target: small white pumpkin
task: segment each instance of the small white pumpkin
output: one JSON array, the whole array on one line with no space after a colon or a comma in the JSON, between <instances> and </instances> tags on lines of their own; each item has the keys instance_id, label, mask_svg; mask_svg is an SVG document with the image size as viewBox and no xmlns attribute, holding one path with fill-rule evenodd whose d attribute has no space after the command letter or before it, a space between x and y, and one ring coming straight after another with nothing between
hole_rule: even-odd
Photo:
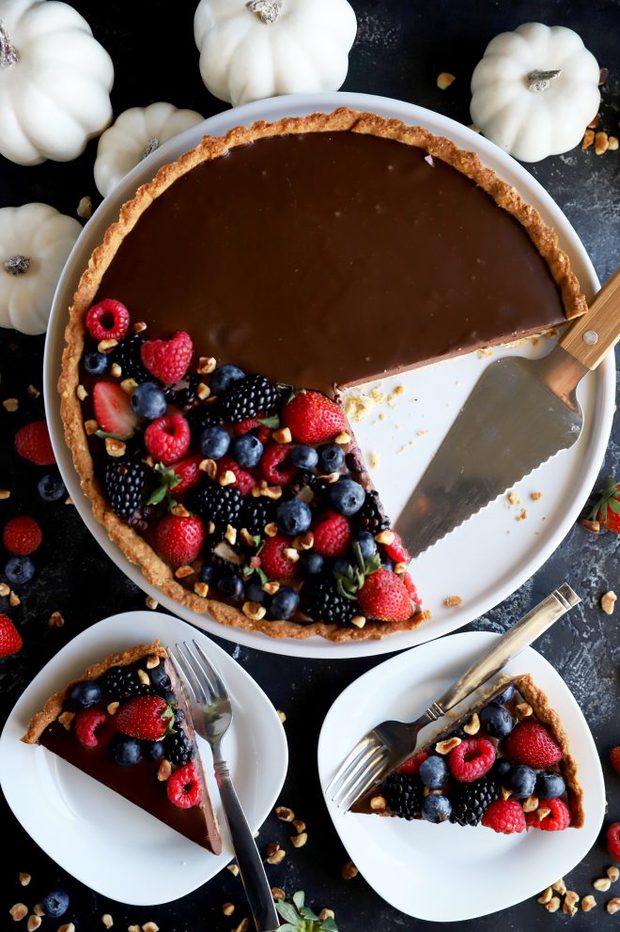
<instances>
[{"instance_id":1,"label":"small white pumpkin","mask_svg":"<svg viewBox=\"0 0 620 932\"><path fill-rule=\"evenodd\" d=\"M345 0L223 0L201 0L195 13L194 28L196 43L200 51L200 69L203 81L212 94L235 105L282 94L329 91L339 89L347 76L348 54L356 35L357 21L352 6Z\"/></svg>"},{"instance_id":2,"label":"small white pumpkin","mask_svg":"<svg viewBox=\"0 0 620 932\"><path fill-rule=\"evenodd\" d=\"M103 196L107 195L135 165L154 151L163 143L181 132L203 121L204 116L192 110L178 109L168 102L158 102L144 108L135 107L122 112L112 126L103 133L99 141L94 169L95 184Z\"/></svg>"},{"instance_id":3,"label":"small white pumpkin","mask_svg":"<svg viewBox=\"0 0 620 932\"><path fill-rule=\"evenodd\" d=\"M486 136L521 161L532 162L570 150L580 142L587 125L597 113L600 101L598 85L599 67L593 55L585 48L581 39L573 30L559 26L550 27L537 23L527 23L515 30L498 35L489 44L482 59L473 72L471 87L473 95L470 108L472 118Z\"/></svg>"},{"instance_id":4,"label":"small white pumpkin","mask_svg":"<svg viewBox=\"0 0 620 932\"><path fill-rule=\"evenodd\" d=\"M41 203L31 203L17 208L7 207L0 209L0 326L13 328L30 335L42 333L46 331L53 296L61 272L71 249L81 230L79 221L60 213L51 206Z\"/></svg>"},{"instance_id":5,"label":"small white pumpkin","mask_svg":"<svg viewBox=\"0 0 620 932\"><path fill-rule=\"evenodd\" d=\"M72 7L56 0L0 0L0 154L19 164L34 165L46 159L65 161L75 158L82 152L89 138L99 133L110 120L112 112L109 94L115 74L110 56L94 38L86 20Z\"/></svg>"}]
</instances>

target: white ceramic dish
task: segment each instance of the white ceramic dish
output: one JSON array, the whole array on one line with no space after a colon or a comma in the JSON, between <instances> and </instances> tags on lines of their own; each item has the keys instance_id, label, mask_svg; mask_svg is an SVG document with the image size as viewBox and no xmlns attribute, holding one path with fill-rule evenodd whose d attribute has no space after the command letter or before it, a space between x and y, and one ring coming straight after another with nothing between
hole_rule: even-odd
<instances>
[{"instance_id":1,"label":"white ceramic dish","mask_svg":"<svg viewBox=\"0 0 620 932\"><path fill-rule=\"evenodd\" d=\"M51 694L89 665L114 651L158 637L165 644L196 637L207 655L216 663L233 699L234 722L223 744L238 794L252 830L256 833L273 807L280 792L288 767L288 748L282 725L269 699L247 673L217 645L184 622L160 613L137 611L109 617L78 635L46 665L24 692L8 718L0 740L0 783L10 808L38 845L68 872L99 894L132 905L155 905L184 897L217 874L234 856L216 788L209 746L199 738L200 750L225 844L221 856L213 855L45 749L24 744L18 739L24 734L29 718Z\"/></svg>"},{"instance_id":2,"label":"white ceramic dish","mask_svg":"<svg viewBox=\"0 0 620 932\"><path fill-rule=\"evenodd\" d=\"M437 825L342 812L326 799L331 818L351 858L372 888L394 907L411 916L430 921L464 921L504 909L538 893L574 867L586 855L598 836L605 811L605 790L599 756L585 718L562 678L541 655L530 647L506 667L506 673L531 673L560 715L579 769L579 777L584 790L585 822L583 829L553 833L534 831L507 837L483 828L465 828L447 823ZM441 694L498 635L483 632L462 633L428 643L382 663L352 683L334 702L324 721L318 744L318 767L322 788L327 786L343 757L372 726L385 719L412 721Z\"/></svg>"},{"instance_id":3,"label":"white ceramic dish","mask_svg":"<svg viewBox=\"0 0 620 932\"><path fill-rule=\"evenodd\" d=\"M595 480L609 438L615 398L615 375L612 357L581 384L579 395L584 412L584 429L578 443L538 469L514 488L523 505L510 507L505 498L496 501L416 560L413 571L426 606L434 618L412 632L395 634L378 641L360 641L335 646L320 638L275 640L259 634L221 626L212 619L194 613L160 594L109 540L103 528L98 524L81 489L63 438L56 385L59 374L67 309L81 272L107 226L116 219L120 205L162 165L197 143L204 133L220 134L237 125L345 106L368 110L425 126L436 133L448 135L460 146L477 151L485 163L515 185L557 231L587 294L592 294L599 287L594 269L576 233L554 201L521 165L480 135L443 116L404 102L362 94L343 93L279 98L250 104L212 117L169 142L134 169L94 214L72 252L57 290L48 331L44 379L47 416L57 461L76 508L100 545L126 575L177 614L216 635L250 647L292 656L339 658L366 656L404 649L452 631L478 617L512 593L547 560L573 525ZM389 514L395 519L489 358L474 354L385 380L385 392L400 383L405 389L391 407L384 404L354 429L366 454L380 450L379 465L372 470ZM552 345L544 339L535 347L529 344L517 351L529 355L546 354ZM453 594L463 599L459 607L447 608L442 601ZM529 498L532 491L543 491L543 498L535 502ZM527 520L515 521L523 506L528 510ZM380 423L375 416L381 411L387 416Z\"/></svg>"}]
</instances>

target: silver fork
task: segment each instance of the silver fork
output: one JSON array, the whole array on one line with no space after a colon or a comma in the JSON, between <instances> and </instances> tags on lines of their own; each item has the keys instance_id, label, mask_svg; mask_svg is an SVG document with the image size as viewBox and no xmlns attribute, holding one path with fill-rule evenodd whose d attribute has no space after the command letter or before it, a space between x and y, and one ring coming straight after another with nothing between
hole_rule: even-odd
<instances>
[{"instance_id":1,"label":"silver fork","mask_svg":"<svg viewBox=\"0 0 620 932\"><path fill-rule=\"evenodd\" d=\"M215 774L221 798L246 895L258 932L272 932L279 928L279 921L262 861L231 779L228 766L221 753L221 742L233 719L232 707L225 685L214 665L207 657L196 640L175 645L170 653L186 686L193 720L196 731L209 742L212 750Z\"/></svg>"},{"instance_id":2,"label":"silver fork","mask_svg":"<svg viewBox=\"0 0 620 932\"><path fill-rule=\"evenodd\" d=\"M428 724L435 721L485 683L504 667L506 663L541 635L581 599L566 582L553 592L508 630L437 700L413 723L386 721L376 726L353 748L332 779L325 792L339 808L346 810L372 787L383 780L414 753L419 732Z\"/></svg>"}]
</instances>

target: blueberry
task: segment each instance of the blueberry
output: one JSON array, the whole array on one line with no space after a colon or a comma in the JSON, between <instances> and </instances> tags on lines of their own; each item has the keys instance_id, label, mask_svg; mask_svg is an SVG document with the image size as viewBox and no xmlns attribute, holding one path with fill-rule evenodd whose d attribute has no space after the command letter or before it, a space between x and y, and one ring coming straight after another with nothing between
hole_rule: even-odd
<instances>
[{"instance_id":1,"label":"blueberry","mask_svg":"<svg viewBox=\"0 0 620 932\"><path fill-rule=\"evenodd\" d=\"M504 759L498 759L494 765L493 770L494 774L503 786L507 787L509 786L510 776L512 769L512 764L508 761Z\"/></svg>"},{"instance_id":2,"label":"blueberry","mask_svg":"<svg viewBox=\"0 0 620 932\"><path fill-rule=\"evenodd\" d=\"M28 556L13 556L7 562L5 566L5 574L9 582L14 585L20 585L28 583L33 577L35 573L35 567L33 562Z\"/></svg>"},{"instance_id":3,"label":"blueberry","mask_svg":"<svg viewBox=\"0 0 620 932\"><path fill-rule=\"evenodd\" d=\"M437 755L431 755L420 765L419 772L420 779L424 785L430 788L439 788L446 782L448 775L448 769L444 758Z\"/></svg>"},{"instance_id":4,"label":"blueberry","mask_svg":"<svg viewBox=\"0 0 620 932\"><path fill-rule=\"evenodd\" d=\"M564 779L559 773L542 771L537 776L535 794L539 799L554 799L563 795L566 791L566 787Z\"/></svg>"},{"instance_id":5,"label":"blueberry","mask_svg":"<svg viewBox=\"0 0 620 932\"><path fill-rule=\"evenodd\" d=\"M214 460L218 460L226 454L230 445L230 438L227 432L221 428L216 426L206 427L200 438L200 445L203 455Z\"/></svg>"},{"instance_id":6,"label":"blueberry","mask_svg":"<svg viewBox=\"0 0 620 932\"><path fill-rule=\"evenodd\" d=\"M47 502L55 502L66 496L66 489L60 477L51 473L43 476L39 481L37 486L40 497Z\"/></svg>"},{"instance_id":7,"label":"blueberry","mask_svg":"<svg viewBox=\"0 0 620 932\"><path fill-rule=\"evenodd\" d=\"M511 684L501 694L494 700L496 704L501 705L505 704L513 698L515 691L515 686Z\"/></svg>"},{"instance_id":8,"label":"blueberry","mask_svg":"<svg viewBox=\"0 0 620 932\"><path fill-rule=\"evenodd\" d=\"M481 711L479 716L482 729L487 732L490 736L498 738L504 737L512 731L514 723L512 717L507 709L494 703L491 703Z\"/></svg>"},{"instance_id":9,"label":"blueberry","mask_svg":"<svg viewBox=\"0 0 620 932\"><path fill-rule=\"evenodd\" d=\"M536 786L536 772L531 768L525 765L515 765L509 774L507 788L512 790L515 797L520 798L527 798L533 794Z\"/></svg>"},{"instance_id":10,"label":"blueberry","mask_svg":"<svg viewBox=\"0 0 620 932\"><path fill-rule=\"evenodd\" d=\"M326 444L319 449L319 463L320 467L324 472L329 473L339 470L343 463L345 458L342 449L336 444Z\"/></svg>"},{"instance_id":11,"label":"blueberry","mask_svg":"<svg viewBox=\"0 0 620 932\"><path fill-rule=\"evenodd\" d=\"M263 443L254 435L250 433L232 440L232 456L241 467L246 468L250 468L256 466L259 462L263 453Z\"/></svg>"},{"instance_id":12,"label":"blueberry","mask_svg":"<svg viewBox=\"0 0 620 932\"><path fill-rule=\"evenodd\" d=\"M211 564L206 564L200 569L199 576L200 581L204 582L210 585L215 583L217 572L216 568Z\"/></svg>"},{"instance_id":13,"label":"blueberry","mask_svg":"<svg viewBox=\"0 0 620 932\"><path fill-rule=\"evenodd\" d=\"M422 814L424 819L433 823L440 823L449 819L452 812L452 807L448 798L442 795L436 794L432 794L425 797L422 806Z\"/></svg>"},{"instance_id":14,"label":"blueberry","mask_svg":"<svg viewBox=\"0 0 620 932\"><path fill-rule=\"evenodd\" d=\"M211 383L211 389L214 394L220 395L226 392L234 382L245 378L245 373L239 368L233 365L228 364L224 364L215 369L212 376Z\"/></svg>"},{"instance_id":15,"label":"blueberry","mask_svg":"<svg viewBox=\"0 0 620 932\"><path fill-rule=\"evenodd\" d=\"M366 494L362 486L349 478L343 478L329 487L329 499L332 506L337 512L343 515L352 515L359 511L365 500Z\"/></svg>"},{"instance_id":16,"label":"blueberry","mask_svg":"<svg viewBox=\"0 0 620 932\"><path fill-rule=\"evenodd\" d=\"M386 559L382 561L382 567L390 571L391 572L393 572L394 566L394 562L388 559Z\"/></svg>"},{"instance_id":17,"label":"blueberry","mask_svg":"<svg viewBox=\"0 0 620 932\"><path fill-rule=\"evenodd\" d=\"M218 584L218 589L221 594L234 601L240 601L243 596L244 590L243 582L240 577L231 573L226 573L220 577Z\"/></svg>"},{"instance_id":18,"label":"blueberry","mask_svg":"<svg viewBox=\"0 0 620 932\"><path fill-rule=\"evenodd\" d=\"M271 601L270 608L270 612L273 617L277 619L288 619L293 616L299 604L299 594L293 589L283 585L275 594Z\"/></svg>"},{"instance_id":19,"label":"blueberry","mask_svg":"<svg viewBox=\"0 0 620 932\"><path fill-rule=\"evenodd\" d=\"M141 742L141 752L144 757L154 761L159 761L165 756L165 749L162 741L147 741L145 740Z\"/></svg>"},{"instance_id":20,"label":"blueberry","mask_svg":"<svg viewBox=\"0 0 620 932\"><path fill-rule=\"evenodd\" d=\"M306 503L298 500L292 500L280 504L276 511L276 519L279 530L284 534L290 537L305 533L310 527L312 515L310 509Z\"/></svg>"},{"instance_id":21,"label":"blueberry","mask_svg":"<svg viewBox=\"0 0 620 932\"><path fill-rule=\"evenodd\" d=\"M263 590L261 584L251 581L246 584L245 591L246 600L261 604L265 601L266 594Z\"/></svg>"},{"instance_id":22,"label":"blueberry","mask_svg":"<svg viewBox=\"0 0 620 932\"><path fill-rule=\"evenodd\" d=\"M87 709L96 705L102 701L103 693L99 684L95 681L83 681L75 684L72 688L69 695L72 704L82 709Z\"/></svg>"},{"instance_id":23,"label":"blueberry","mask_svg":"<svg viewBox=\"0 0 620 932\"><path fill-rule=\"evenodd\" d=\"M351 568L351 563L345 558L341 557L336 559L333 565L333 572L337 574L347 576Z\"/></svg>"},{"instance_id":24,"label":"blueberry","mask_svg":"<svg viewBox=\"0 0 620 932\"><path fill-rule=\"evenodd\" d=\"M84 359L84 367L87 372L92 375L101 375L106 371L108 363L108 358L105 354L94 351L85 354Z\"/></svg>"},{"instance_id":25,"label":"blueberry","mask_svg":"<svg viewBox=\"0 0 620 932\"><path fill-rule=\"evenodd\" d=\"M303 551L301 554L299 564L303 574L308 576L318 574L322 572L324 565L324 560L323 556L310 550L311 551Z\"/></svg>"},{"instance_id":26,"label":"blueberry","mask_svg":"<svg viewBox=\"0 0 620 932\"><path fill-rule=\"evenodd\" d=\"M120 766L131 766L139 762L141 758L141 743L137 738L122 737L115 741L111 747L112 756L115 763Z\"/></svg>"},{"instance_id":27,"label":"blueberry","mask_svg":"<svg viewBox=\"0 0 620 932\"><path fill-rule=\"evenodd\" d=\"M185 713L182 709L179 708L175 709L174 714L175 722L182 722L186 719Z\"/></svg>"},{"instance_id":28,"label":"blueberry","mask_svg":"<svg viewBox=\"0 0 620 932\"><path fill-rule=\"evenodd\" d=\"M148 671L151 682L154 686L166 689L170 687L171 683L170 679L166 671L164 662L160 660L158 665Z\"/></svg>"},{"instance_id":29,"label":"blueberry","mask_svg":"<svg viewBox=\"0 0 620 932\"><path fill-rule=\"evenodd\" d=\"M305 445L298 445L293 447L288 457L291 463L298 468L303 469L312 469L317 466L319 457L315 448Z\"/></svg>"},{"instance_id":30,"label":"blueberry","mask_svg":"<svg viewBox=\"0 0 620 932\"><path fill-rule=\"evenodd\" d=\"M69 906L69 896L64 890L58 889L47 894L41 899L40 904L46 916L54 918L59 918L65 914Z\"/></svg>"},{"instance_id":31,"label":"blueberry","mask_svg":"<svg viewBox=\"0 0 620 932\"><path fill-rule=\"evenodd\" d=\"M367 559L373 556L377 551L377 545L372 534L370 532L364 531L359 534L355 543L359 544L360 551L363 558Z\"/></svg>"},{"instance_id":32,"label":"blueberry","mask_svg":"<svg viewBox=\"0 0 620 932\"><path fill-rule=\"evenodd\" d=\"M165 414L167 407L167 403L164 394L158 386L153 382L144 382L136 387L131 394L130 399L131 406L133 410L138 416L151 420L153 420Z\"/></svg>"}]
</instances>

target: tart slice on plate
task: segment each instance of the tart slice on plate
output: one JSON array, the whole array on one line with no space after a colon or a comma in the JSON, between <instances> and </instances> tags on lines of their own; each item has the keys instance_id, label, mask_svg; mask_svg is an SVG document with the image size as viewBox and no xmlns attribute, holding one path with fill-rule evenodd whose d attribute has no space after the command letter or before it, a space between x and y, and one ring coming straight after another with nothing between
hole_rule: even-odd
<instances>
[{"instance_id":1,"label":"tart slice on plate","mask_svg":"<svg viewBox=\"0 0 620 932\"><path fill-rule=\"evenodd\" d=\"M354 804L353 811L408 819L423 819L433 823L448 821L461 826L482 826L506 835L530 830L555 831L582 827L584 823L583 795L574 761L560 719L530 675L501 677L497 684L448 727L426 744L396 772Z\"/></svg>"},{"instance_id":2,"label":"tart slice on plate","mask_svg":"<svg viewBox=\"0 0 620 932\"><path fill-rule=\"evenodd\" d=\"M48 699L43 708L33 716L22 739L25 743L41 745L214 854L221 853L222 844L197 745L190 712L180 683L166 651L158 640L150 644L140 644L108 657L86 669L80 678L70 682Z\"/></svg>"}]
</instances>

